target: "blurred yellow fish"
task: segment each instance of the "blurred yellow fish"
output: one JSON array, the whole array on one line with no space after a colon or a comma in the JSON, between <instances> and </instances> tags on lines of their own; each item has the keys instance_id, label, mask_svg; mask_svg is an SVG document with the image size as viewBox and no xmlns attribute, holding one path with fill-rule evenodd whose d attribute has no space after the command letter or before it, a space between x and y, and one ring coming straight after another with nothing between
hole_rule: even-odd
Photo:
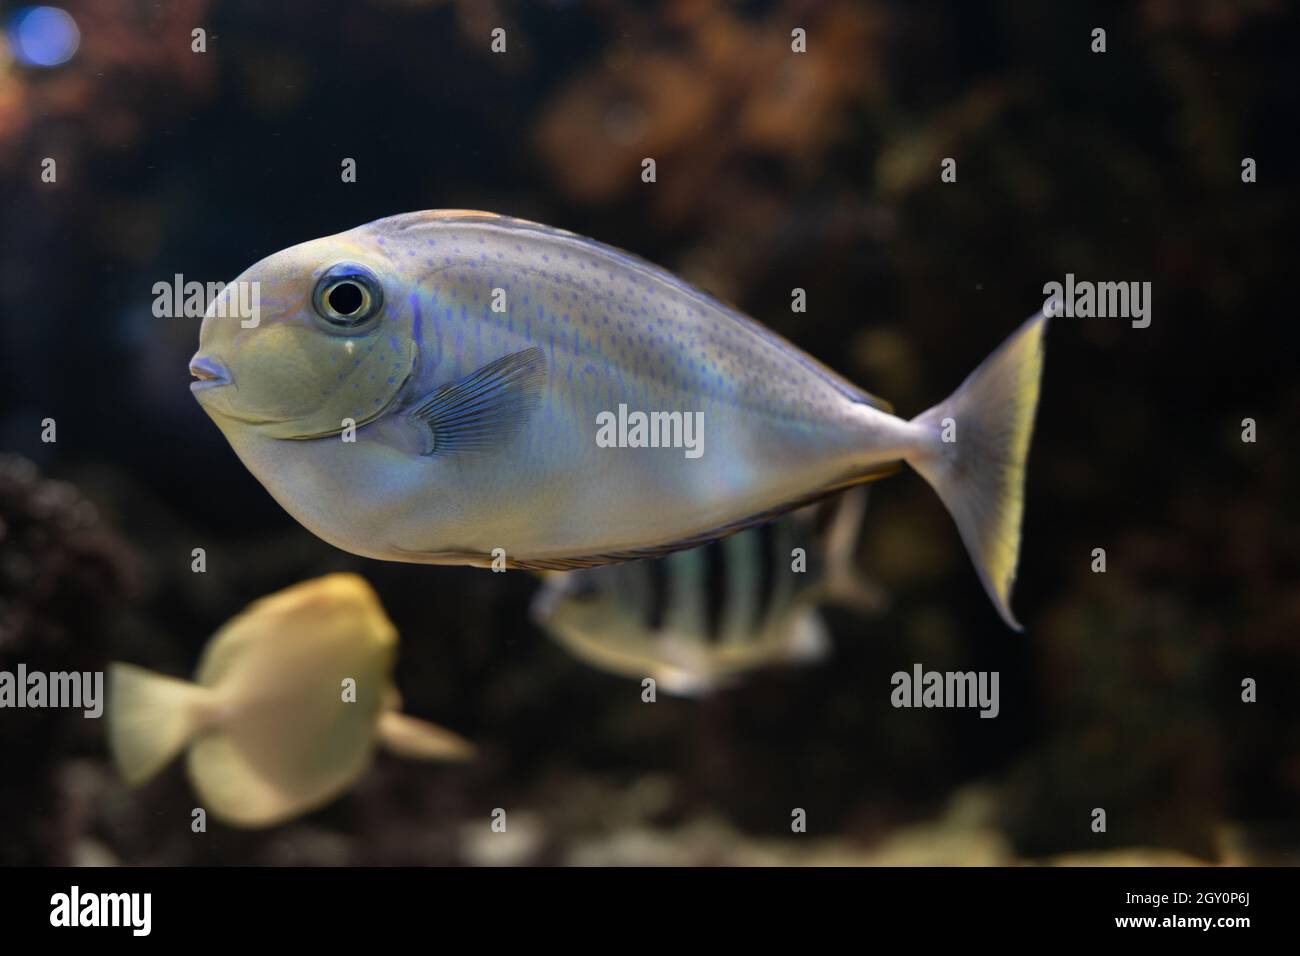
<instances>
[{"instance_id":1,"label":"blurred yellow fish","mask_svg":"<svg viewBox=\"0 0 1300 956\"><path fill-rule=\"evenodd\" d=\"M109 748L123 777L133 786L145 782L188 746L187 772L207 811L228 824L250 828L274 825L323 805L346 790L369 765L376 739L398 755L419 759L464 760L473 755L473 746L453 733L399 713L400 699L391 679L398 636L370 585L354 574L335 574L301 583L254 602L219 630L205 649L193 684L117 661L110 667L108 715Z\"/></svg>"}]
</instances>

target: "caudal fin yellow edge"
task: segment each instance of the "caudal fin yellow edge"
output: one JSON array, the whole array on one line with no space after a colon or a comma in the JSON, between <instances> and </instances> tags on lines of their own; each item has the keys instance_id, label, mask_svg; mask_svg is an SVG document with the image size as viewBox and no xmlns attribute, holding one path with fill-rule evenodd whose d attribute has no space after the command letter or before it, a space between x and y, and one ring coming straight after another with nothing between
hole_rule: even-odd
<instances>
[{"instance_id":1,"label":"caudal fin yellow edge","mask_svg":"<svg viewBox=\"0 0 1300 956\"><path fill-rule=\"evenodd\" d=\"M1024 630L1010 608L1011 593L1016 579L1022 534L1027 459L1039 400L1047 316L1040 312L1021 326L943 402L912 420L932 430L937 440L908 460L932 486L952 515L983 584L1004 621L1017 631Z\"/></svg>"}]
</instances>

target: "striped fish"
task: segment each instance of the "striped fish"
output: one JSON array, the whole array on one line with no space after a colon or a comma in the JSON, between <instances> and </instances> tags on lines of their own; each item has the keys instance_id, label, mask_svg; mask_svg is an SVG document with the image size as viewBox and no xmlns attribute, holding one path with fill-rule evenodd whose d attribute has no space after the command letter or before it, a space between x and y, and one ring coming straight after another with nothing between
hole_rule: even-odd
<instances>
[{"instance_id":1,"label":"striped fish","mask_svg":"<svg viewBox=\"0 0 1300 956\"><path fill-rule=\"evenodd\" d=\"M655 679L657 687L678 695L705 694L732 682L745 672L772 664L819 660L830 650L826 629L815 606L822 601L837 601L876 610L884 601L875 586L856 575L852 558L866 500L866 489L853 489L821 509L803 509L781 519L692 550L676 552L667 557L550 574L531 605L534 619L551 637L584 662L621 676ZM796 570L796 549L802 549L802 570Z\"/></svg>"}]
</instances>

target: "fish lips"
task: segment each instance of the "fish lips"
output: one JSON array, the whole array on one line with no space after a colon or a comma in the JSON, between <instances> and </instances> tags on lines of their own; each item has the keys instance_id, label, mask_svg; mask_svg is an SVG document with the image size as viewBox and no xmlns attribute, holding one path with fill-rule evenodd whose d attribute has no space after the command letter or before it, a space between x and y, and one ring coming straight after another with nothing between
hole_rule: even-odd
<instances>
[{"instance_id":1,"label":"fish lips","mask_svg":"<svg viewBox=\"0 0 1300 956\"><path fill-rule=\"evenodd\" d=\"M190 374L197 380L190 384L191 393L197 393L204 390L231 384L231 377L229 372L222 364L207 356L194 356L189 365Z\"/></svg>"}]
</instances>

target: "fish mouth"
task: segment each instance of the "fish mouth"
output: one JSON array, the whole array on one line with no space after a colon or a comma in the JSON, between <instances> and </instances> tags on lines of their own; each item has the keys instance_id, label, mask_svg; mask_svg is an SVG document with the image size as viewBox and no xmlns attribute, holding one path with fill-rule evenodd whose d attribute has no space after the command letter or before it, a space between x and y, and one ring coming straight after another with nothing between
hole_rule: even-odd
<instances>
[{"instance_id":1,"label":"fish mouth","mask_svg":"<svg viewBox=\"0 0 1300 956\"><path fill-rule=\"evenodd\" d=\"M196 392L230 384L231 380L229 372L218 362L208 357L202 356L196 356L189 364L190 374L197 380L190 384L191 391Z\"/></svg>"}]
</instances>

